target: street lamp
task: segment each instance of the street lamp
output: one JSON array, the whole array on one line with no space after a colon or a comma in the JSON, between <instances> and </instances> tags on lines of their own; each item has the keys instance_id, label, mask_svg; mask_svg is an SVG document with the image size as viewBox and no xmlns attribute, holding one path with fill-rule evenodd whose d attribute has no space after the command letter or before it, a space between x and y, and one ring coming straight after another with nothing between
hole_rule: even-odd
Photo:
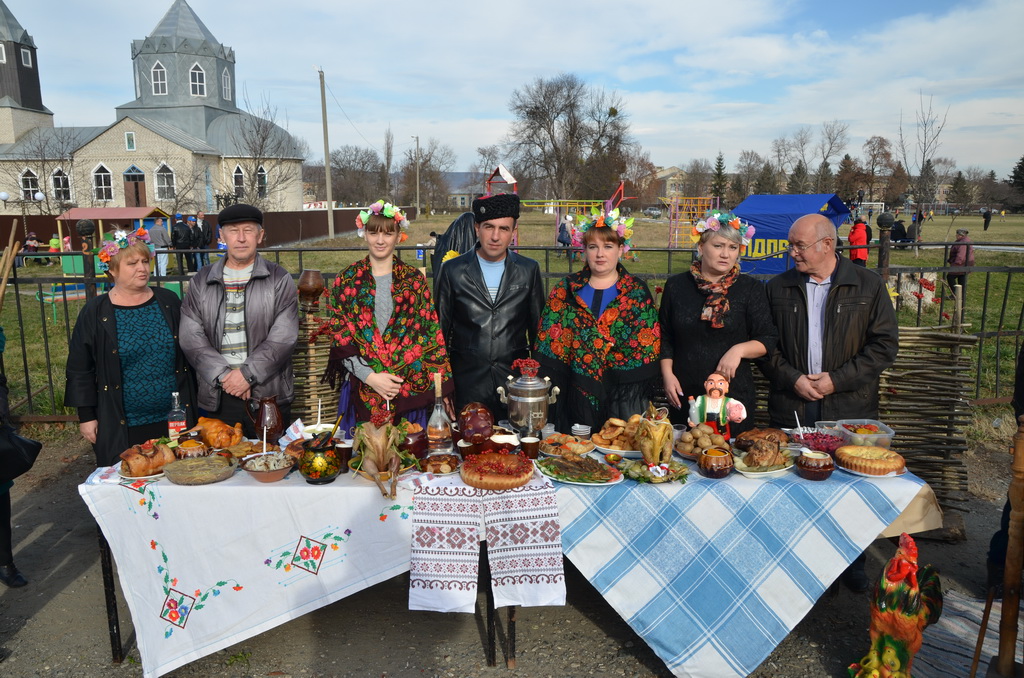
<instances>
[{"instance_id":1,"label":"street lamp","mask_svg":"<svg viewBox=\"0 0 1024 678\"><path fill-rule=\"evenodd\" d=\"M24 234L27 241L27 206L40 203L47 197L41 192L37 191L28 198L12 198L7 192L0 192L0 199L6 209L8 202L18 204L21 206L22 219Z\"/></svg>"}]
</instances>

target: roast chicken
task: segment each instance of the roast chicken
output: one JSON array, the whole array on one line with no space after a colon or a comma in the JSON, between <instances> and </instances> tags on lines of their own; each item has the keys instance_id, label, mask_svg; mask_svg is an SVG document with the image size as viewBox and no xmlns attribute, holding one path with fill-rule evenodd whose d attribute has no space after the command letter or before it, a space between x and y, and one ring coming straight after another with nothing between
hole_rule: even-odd
<instances>
[{"instance_id":1,"label":"roast chicken","mask_svg":"<svg viewBox=\"0 0 1024 678\"><path fill-rule=\"evenodd\" d=\"M175 454L168 445L151 440L139 445L134 445L120 454L122 461L121 468L123 475L134 478L154 475L163 471L164 466L176 460Z\"/></svg>"},{"instance_id":2,"label":"roast chicken","mask_svg":"<svg viewBox=\"0 0 1024 678\"><path fill-rule=\"evenodd\" d=\"M239 422L233 427L218 419L200 417L196 426L186 432L198 432L203 443L213 449L224 449L240 443L243 437L242 426Z\"/></svg>"}]
</instances>

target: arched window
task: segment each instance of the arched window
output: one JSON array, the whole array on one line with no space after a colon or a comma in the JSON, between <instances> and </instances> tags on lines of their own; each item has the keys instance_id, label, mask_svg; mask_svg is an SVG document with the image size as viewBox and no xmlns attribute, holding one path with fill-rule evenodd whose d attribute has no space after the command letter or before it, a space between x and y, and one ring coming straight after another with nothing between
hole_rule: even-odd
<instances>
[{"instance_id":1,"label":"arched window","mask_svg":"<svg viewBox=\"0 0 1024 678\"><path fill-rule=\"evenodd\" d=\"M222 75L222 86L223 98L230 101L232 98L232 88L231 77L228 69L224 68Z\"/></svg>"},{"instance_id":2,"label":"arched window","mask_svg":"<svg viewBox=\"0 0 1024 678\"><path fill-rule=\"evenodd\" d=\"M241 167L236 165L233 175L233 184L235 197L240 199L245 197L245 180L244 173Z\"/></svg>"},{"instance_id":3,"label":"arched window","mask_svg":"<svg viewBox=\"0 0 1024 678\"><path fill-rule=\"evenodd\" d=\"M56 201L71 201L71 196L69 177L64 173L62 169L57 169L52 175L53 196Z\"/></svg>"},{"instance_id":4,"label":"arched window","mask_svg":"<svg viewBox=\"0 0 1024 678\"><path fill-rule=\"evenodd\" d=\"M257 168L257 194L259 198L266 198L267 190L267 173L262 165Z\"/></svg>"},{"instance_id":5,"label":"arched window","mask_svg":"<svg viewBox=\"0 0 1024 678\"><path fill-rule=\"evenodd\" d=\"M34 196L38 191L38 178L36 174L30 170L26 170L20 175L21 182L22 198L26 200L34 200Z\"/></svg>"},{"instance_id":6,"label":"arched window","mask_svg":"<svg viewBox=\"0 0 1024 678\"><path fill-rule=\"evenodd\" d=\"M93 180L94 196L97 201L109 201L113 199L112 190L112 177L110 172L104 165L100 165L93 171Z\"/></svg>"},{"instance_id":7,"label":"arched window","mask_svg":"<svg viewBox=\"0 0 1024 678\"><path fill-rule=\"evenodd\" d=\"M166 164L162 164L156 171L157 188L156 193L157 200L169 201L175 199L175 176L173 171Z\"/></svg>"},{"instance_id":8,"label":"arched window","mask_svg":"<svg viewBox=\"0 0 1024 678\"><path fill-rule=\"evenodd\" d=\"M153 95L167 95L167 75L166 70L158 60L154 65L151 70L152 89Z\"/></svg>"},{"instance_id":9,"label":"arched window","mask_svg":"<svg viewBox=\"0 0 1024 678\"><path fill-rule=\"evenodd\" d=\"M190 69L190 75L191 95L193 96L206 97L206 90L205 71L197 63Z\"/></svg>"}]
</instances>

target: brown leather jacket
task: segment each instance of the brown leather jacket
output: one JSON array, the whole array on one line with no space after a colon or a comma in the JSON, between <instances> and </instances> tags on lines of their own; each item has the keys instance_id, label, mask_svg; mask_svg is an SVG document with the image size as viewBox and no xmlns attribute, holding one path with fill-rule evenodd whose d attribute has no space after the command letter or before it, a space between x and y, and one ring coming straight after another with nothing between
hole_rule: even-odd
<instances>
[{"instance_id":1,"label":"brown leather jacket","mask_svg":"<svg viewBox=\"0 0 1024 678\"><path fill-rule=\"evenodd\" d=\"M821 417L826 420L846 418L878 418L879 375L894 362L899 346L896 314L884 283L875 272L859 267L842 257L837 257L837 266L832 276L832 284L826 301L823 340L822 370L829 373L836 391L822 399ZM805 401L794 392L793 387L800 376L808 373L808 326L805 275L792 268L776 276L766 284L772 316L779 331L779 340L775 350L759 362L770 382L768 409L772 424L778 426L795 426L794 410L799 416L803 425L814 425L804 417Z\"/></svg>"}]
</instances>

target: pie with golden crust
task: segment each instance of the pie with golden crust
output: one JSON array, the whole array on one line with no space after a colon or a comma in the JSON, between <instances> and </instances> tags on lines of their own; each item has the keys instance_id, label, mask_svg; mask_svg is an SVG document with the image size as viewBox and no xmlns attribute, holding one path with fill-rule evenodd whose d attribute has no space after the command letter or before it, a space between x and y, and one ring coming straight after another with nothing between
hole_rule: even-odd
<instances>
[{"instance_id":1,"label":"pie with golden crust","mask_svg":"<svg viewBox=\"0 0 1024 678\"><path fill-rule=\"evenodd\" d=\"M899 454L886 448L871 446L861 446L847 445L837 449L835 455L837 463L844 468L869 475L883 476L894 472L898 472L905 468L905 459Z\"/></svg>"},{"instance_id":2,"label":"pie with golden crust","mask_svg":"<svg viewBox=\"0 0 1024 678\"><path fill-rule=\"evenodd\" d=\"M515 488L526 484L533 475L534 467L533 462L521 454L484 453L475 455L468 455L463 462L461 468L461 477L464 483L472 487L490 490L502 490Z\"/></svg>"}]
</instances>

